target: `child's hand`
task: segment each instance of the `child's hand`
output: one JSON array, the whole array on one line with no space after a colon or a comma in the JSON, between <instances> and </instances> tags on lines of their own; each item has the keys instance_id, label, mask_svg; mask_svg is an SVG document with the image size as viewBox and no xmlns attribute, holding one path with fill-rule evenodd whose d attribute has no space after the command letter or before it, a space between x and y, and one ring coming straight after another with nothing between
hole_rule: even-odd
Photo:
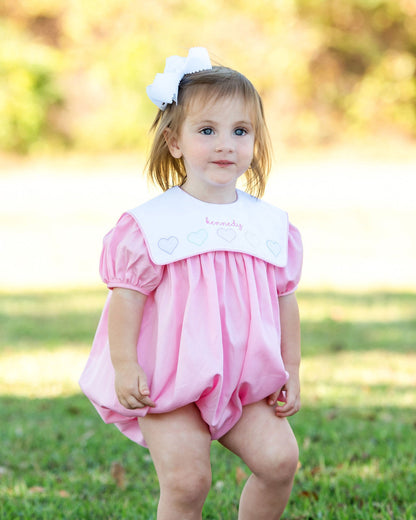
<instances>
[{"instance_id":1,"label":"child's hand","mask_svg":"<svg viewBox=\"0 0 416 520\"><path fill-rule=\"evenodd\" d=\"M136 363L127 363L115 371L115 390L119 401L121 405L128 409L133 409L142 408L146 406L155 407L155 403L149 398L150 392L147 383L147 378L142 368Z\"/></svg>"},{"instance_id":2,"label":"child's hand","mask_svg":"<svg viewBox=\"0 0 416 520\"><path fill-rule=\"evenodd\" d=\"M268 397L267 401L270 406L276 406L275 414L279 417L285 417L292 416L300 410L300 386L298 378L289 378L288 382L282 387L282 389L274 393ZM282 391L285 397L285 401L282 405L280 399L282 396Z\"/></svg>"}]
</instances>

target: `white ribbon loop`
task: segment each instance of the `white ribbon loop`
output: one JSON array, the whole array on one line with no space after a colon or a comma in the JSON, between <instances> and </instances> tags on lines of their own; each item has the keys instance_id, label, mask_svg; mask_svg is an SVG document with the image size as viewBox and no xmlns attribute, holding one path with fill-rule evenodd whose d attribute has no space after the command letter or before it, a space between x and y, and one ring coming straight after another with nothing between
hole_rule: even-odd
<instances>
[{"instance_id":1,"label":"white ribbon loop","mask_svg":"<svg viewBox=\"0 0 416 520\"><path fill-rule=\"evenodd\" d=\"M173 56L167 58L164 72L157 74L152 84L146 87L146 91L151 101L159 107L162 111L166 109L167 105L177 101L179 84L184 75L205 70L210 70L212 67L208 53L206 49L202 47L195 47L190 49L187 57Z\"/></svg>"}]
</instances>

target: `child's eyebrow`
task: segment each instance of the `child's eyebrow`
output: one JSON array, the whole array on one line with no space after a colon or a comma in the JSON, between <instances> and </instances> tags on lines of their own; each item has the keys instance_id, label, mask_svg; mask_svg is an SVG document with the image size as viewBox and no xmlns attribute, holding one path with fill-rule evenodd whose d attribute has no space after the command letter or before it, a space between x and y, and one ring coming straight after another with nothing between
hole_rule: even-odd
<instances>
[{"instance_id":1,"label":"child's eyebrow","mask_svg":"<svg viewBox=\"0 0 416 520\"><path fill-rule=\"evenodd\" d=\"M254 125L250 122L252 121L241 120L243 121L239 121L234 124L236 126L246 126L251 127Z\"/></svg>"},{"instance_id":2,"label":"child's eyebrow","mask_svg":"<svg viewBox=\"0 0 416 520\"><path fill-rule=\"evenodd\" d=\"M211 125L213 126L217 124L219 122L215 121L206 119L202 119L194 118L195 119L191 119L191 122L196 125Z\"/></svg>"},{"instance_id":3,"label":"child's eyebrow","mask_svg":"<svg viewBox=\"0 0 416 520\"><path fill-rule=\"evenodd\" d=\"M201 125L214 126L218 124L218 121L210 120L198 120L196 117L195 119L191 119L191 123L195 125ZM241 120L233 123L232 126L242 126L253 127L253 124L249 121L245 120Z\"/></svg>"}]
</instances>

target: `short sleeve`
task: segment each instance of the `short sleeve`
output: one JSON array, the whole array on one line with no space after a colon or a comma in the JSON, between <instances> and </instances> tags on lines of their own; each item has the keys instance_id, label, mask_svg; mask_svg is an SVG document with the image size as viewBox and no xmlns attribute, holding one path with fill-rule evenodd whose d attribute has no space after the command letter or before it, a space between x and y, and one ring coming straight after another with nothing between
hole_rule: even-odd
<instances>
[{"instance_id":1,"label":"short sleeve","mask_svg":"<svg viewBox=\"0 0 416 520\"><path fill-rule=\"evenodd\" d=\"M163 272L163 266L156 265L150 259L144 238L139 226L132 216L127 213L122 215L116 226L104 237L103 246L100 263L100 273L103 280L110 289L117 287L131 289L135 290L147 295L153 291L157 287L161 280Z\"/></svg>"},{"instance_id":2,"label":"short sleeve","mask_svg":"<svg viewBox=\"0 0 416 520\"><path fill-rule=\"evenodd\" d=\"M277 290L280 297L291 293L296 290L300 280L302 268L303 256L303 249L301 236L299 230L291 224L289 224L288 243L288 258L287 265L281 268L277 268Z\"/></svg>"}]
</instances>

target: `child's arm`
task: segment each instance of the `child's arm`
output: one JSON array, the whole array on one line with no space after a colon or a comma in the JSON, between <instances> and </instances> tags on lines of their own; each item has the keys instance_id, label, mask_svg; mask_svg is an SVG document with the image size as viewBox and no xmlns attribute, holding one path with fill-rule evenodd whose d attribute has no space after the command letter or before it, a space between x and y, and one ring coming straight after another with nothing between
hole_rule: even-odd
<instances>
[{"instance_id":1,"label":"child's arm","mask_svg":"<svg viewBox=\"0 0 416 520\"><path fill-rule=\"evenodd\" d=\"M286 417L294 414L300 410L300 385L299 372L301 357L300 323L298 306L295 294L290 294L279 298L281 333L281 349L282 357L285 367L289 374L289 379L282 389L286 391L286 404L276 407L276 414L280 417ZM275 406L280 390L271 395L268 402Z\"/></svg>"},{"instance_id":2,"label":"child's arm","mask_svg":"<svg viewBox=\"0 0 416 520\"><path fill-rule=\"evenodd\" d=\"M144 307L146 300L146 295L133 290L121 288L114 288L111 297L109 309L108 327L111 358L115 373L115 388L118 399L125 408L132 409L141 408L145 406L156 406L151 400L146 375L138 363L137 356L137 345Z\"/></svg>"}]
</instances>

